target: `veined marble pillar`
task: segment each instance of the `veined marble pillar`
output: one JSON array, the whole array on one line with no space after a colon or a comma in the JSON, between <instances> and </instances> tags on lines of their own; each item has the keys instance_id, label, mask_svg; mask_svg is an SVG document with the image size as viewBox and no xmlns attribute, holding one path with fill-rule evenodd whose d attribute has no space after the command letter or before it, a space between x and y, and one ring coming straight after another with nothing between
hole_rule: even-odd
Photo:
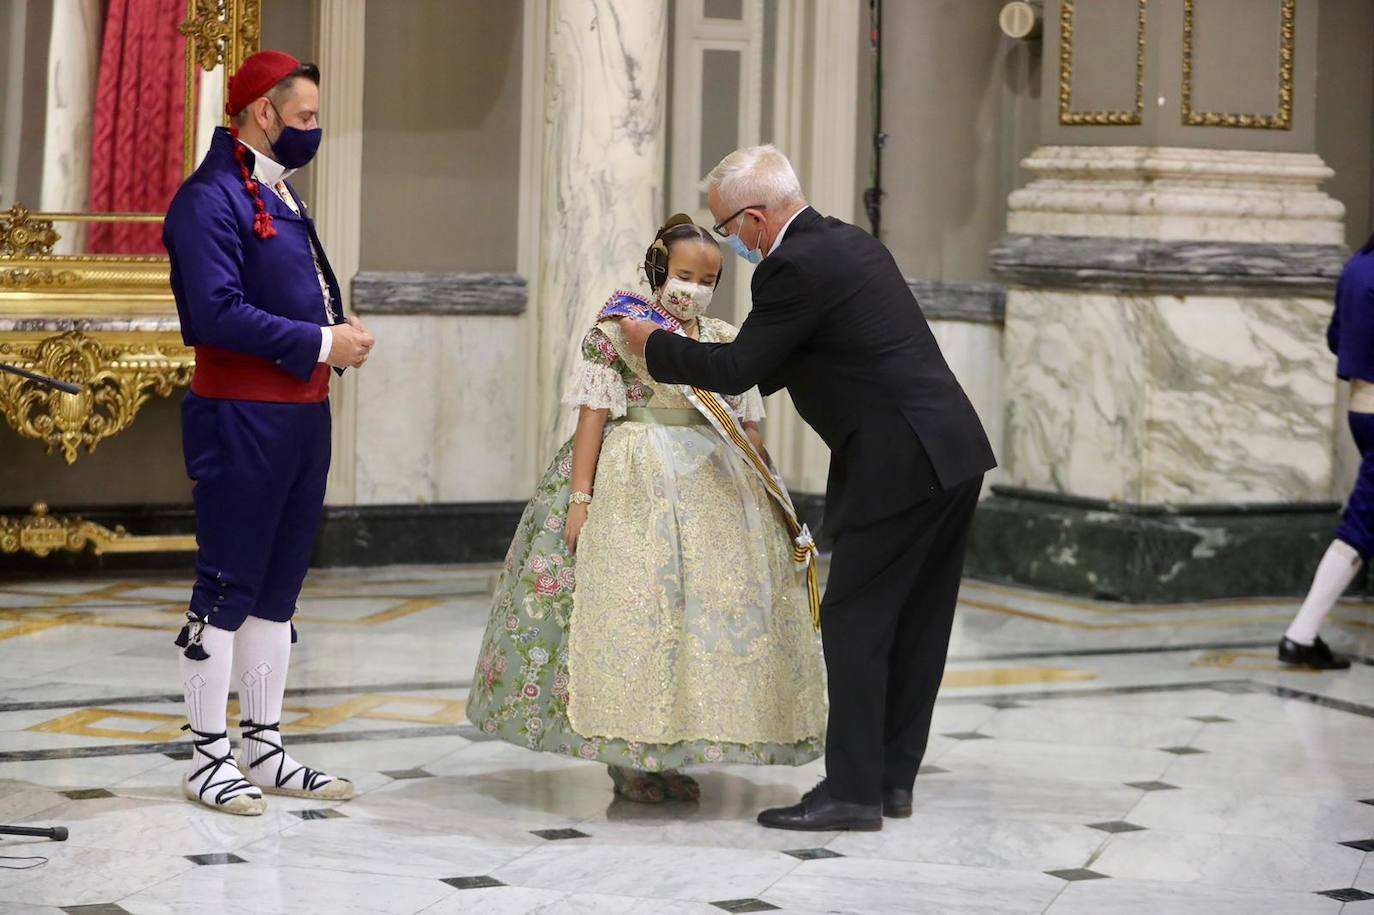
<instances>
[{"instance_id":1,"label":"veined marble pillar","mask_svg":"<svg viewBox=\"0 0 1374 915\"><path fill-rule=\"evenodd\" d=\"M321 118L329 127L317 161L316 202L319 233L339 280L344 309L352 314L352 282L359 269L360 257L363 101L366 0L321 0L318 11L319 64L321 68ZM333 451L327 495L328 504L351 504L357 501L357 434L358 388L360 372L348 372L334 382L331 395L333 415Z\"/></svg>"},{"instance_id":2,"label":"veined marble pillar","mask_svg":"<svg viewBox=\"0 0 1374 915\"><path fill-rule=\"evenodd\" d=\"M100 54L101 4L96 0L54 0L52 11L52 28L48 51L48 92L44 138L44 155L41 194L37 207L48 212L81 212L88 208L92 131L97 72ZM63 229L63 237L54 249L55 254L83 254L85 239L85 225L72 224Z\"/></svg>"},{"instance_id":3,"label":"veined marble pillar","mask_svg":"<svg viewBox=\"0 0 1374 915\"><path fill-rule=\"evenodd\" d=\"M607 298L616 288L637 288L643 253L662 219L666 88L663 80L668 18L666 0L549 0L544 96L545 110L539 267L536 289L538 411L541 417L538 439L541 454L551 455L571 429L572 414L560 403L582 338Z\"/></svg>"},{"instance_id":4,"label":"veined marble pillar","mask_svg":"<svg viewBox=\"0 0 1374 915\"><path fill-rule=\"evenodd\" d=\"M1332 173L1312 149L1315 53L1294 72L1293 46L1303 47L1315 22L1312 9L1295 20L1293 4L1280 0L1245 7L1253 16L1228 21L1218 7L1145 21L1146 4L1114 4L1139 30L1115 28L1107 7L1092 7L1095 19L1076 20L1073 2L1059 0L1057 20L1060 69L1045 76L1061 101L1045 132L1051 142L1022 163L1033 180L1009 197L1008 234L992 251L993 267L1009 285L1004 344L1007 401L1003 483L984 504L971 547L971 575L1128 600L1173 600L1301 592L1336 521L1331 498L1338 410L1334 363L1324 340L1335 282L1344 259L1343 206L1320 189ZM1248 42L1279 53L1265 60L1273 86L1229 70ZM1109 44L1128 34L1139 66L1124 69ZM1094 66L1120 79L1119 97L1095 79ZM1169 31L1182 22L1187 69ZM1261 113L1276 104L1273 114L1223 115L1223 104ZM1095 35L1074 27L1095 23Z\"/></svg>"}]
</instances>

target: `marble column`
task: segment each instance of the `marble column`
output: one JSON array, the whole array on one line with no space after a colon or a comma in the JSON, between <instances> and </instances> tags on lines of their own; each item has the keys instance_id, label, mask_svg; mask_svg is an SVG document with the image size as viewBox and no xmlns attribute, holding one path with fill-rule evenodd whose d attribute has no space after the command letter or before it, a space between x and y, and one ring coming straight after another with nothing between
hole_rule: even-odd
<instances>
[{"instance_id":1,"label":"marble column","mask_svg":"<svg viewBox=\"0 0 1374 915\"><path fill-rule=\"evenodd\" d=\"M352 314L352 280L359 270L361 247L362 128L363 124L366 0L321 0L318 9L318 42L321 73L321 120L329 126L316 163L316 200L314 204L320 237L339 279L344 308ZM357 501L358 389L360 372L348 372L333 384L331 395L333 418L333 453L327 495L328 504L350 504Z\"/></svg>"},{"instance_id":2,"label":"marble column","mask_svg":"<svg viewBox=\"0 0 1374 915\"><path fill-rule=\"evenodd\" d=\"M662 218L666 89L664 71L668 19L666 0L550 0L548 8L543 130L544 135L538 277L533 279L538 339L534 354L537 370L540 454L551 454L571 429L572 413L560 404L581 339L605 301L616 288L636 288L644 250Z\"/></svg>"},{"instance_id":3,"label":"marble column","mask_svg":"<svg viewBox=\"0 0 1374 915\"><path fill-rule=\"evenodd\" d=\"M88 208L94 104L101 35L101 5L98 0L53 0L51 37L49 41L47 71L47 97L41 194L36 206L46 212L81 212ZM84 248L85 225L71 224L62 230L63 237L54 248L55 254L79 254Z\"/></svg>"},{"instance_id":4,"label":"marble column","mask_svg":"<svg viewBox=\"0 0 1374 915\"><path fill-rule=\"evenodd\" d=\"M1344 257L1343 206L1321 190L1332 171L1313 153L1316 61L1310 47L1316 11L1284 0L1265 0L1230 20L1215 7L1161 10L1141 2L1093 6L1060 0L1047 6L1046 21L1060 24L1046 49L1046 97L1060 96L1044 123L1045 145L1022 163L1031 181L1009 197L1008 233L992 250L993 269L1008 285L1004 346L1007 401L1003 483L985 505L971 549L972 575L1129 600L1168 600L1298 592L1304 589L1334 521L1332 498L1338 392L1324 334L1336 278Z\"/></svg>"}]
</instances>

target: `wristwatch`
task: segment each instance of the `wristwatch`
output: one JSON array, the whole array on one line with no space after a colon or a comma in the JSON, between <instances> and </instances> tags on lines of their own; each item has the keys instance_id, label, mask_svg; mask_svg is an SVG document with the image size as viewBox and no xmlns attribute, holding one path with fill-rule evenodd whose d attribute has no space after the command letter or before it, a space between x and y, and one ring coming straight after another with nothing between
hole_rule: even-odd
<instances>
[{"instance_id":1,"label":"wristwatch","mask_svg":"<svg viewBox=\"0 0 1374 915\"><path fill-rule=\"evenodd\" d=\"M590 505L593 501L591 495L587 493L578 491L573 491L569 500L571 504L581 504Z\"/></svg>"}]
</instances>

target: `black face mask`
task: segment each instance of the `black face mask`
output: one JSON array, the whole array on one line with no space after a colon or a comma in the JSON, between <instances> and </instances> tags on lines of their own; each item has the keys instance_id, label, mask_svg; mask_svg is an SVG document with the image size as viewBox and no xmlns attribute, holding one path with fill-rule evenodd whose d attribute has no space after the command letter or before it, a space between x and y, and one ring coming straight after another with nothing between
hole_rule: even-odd
<instances>
[{"instance_id":1,"label":"black face mask","mask_svg":"<svg viewBox=\"0 0 1374 915\"><path fill-rule=\"evenodd\" d=\"M287 126L278 109L272 104L273 109L283 127L276 141L268 140L274 160L287 169L300 169L311 161L316 154L322 139L322 128L306 130Z\"/></svg>"}]
</instances>

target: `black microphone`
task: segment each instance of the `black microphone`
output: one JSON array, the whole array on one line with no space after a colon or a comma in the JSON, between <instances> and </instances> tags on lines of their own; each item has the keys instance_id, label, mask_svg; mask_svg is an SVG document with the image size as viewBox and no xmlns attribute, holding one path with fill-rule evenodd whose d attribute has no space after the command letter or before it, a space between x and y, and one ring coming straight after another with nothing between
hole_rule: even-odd
<instances>
[{"instance_id":1,"label":"black microphone","mask_svg":"<svg viewBox=\"0 0 1374 915\"><path fill-rule=\"evenodd\" d=\"M63 392L69 394L79 394L82 390L82 386L39 374L4 363L0 363L0 372L5 372L16 375Z\"/></svg>"}]
</instances>

